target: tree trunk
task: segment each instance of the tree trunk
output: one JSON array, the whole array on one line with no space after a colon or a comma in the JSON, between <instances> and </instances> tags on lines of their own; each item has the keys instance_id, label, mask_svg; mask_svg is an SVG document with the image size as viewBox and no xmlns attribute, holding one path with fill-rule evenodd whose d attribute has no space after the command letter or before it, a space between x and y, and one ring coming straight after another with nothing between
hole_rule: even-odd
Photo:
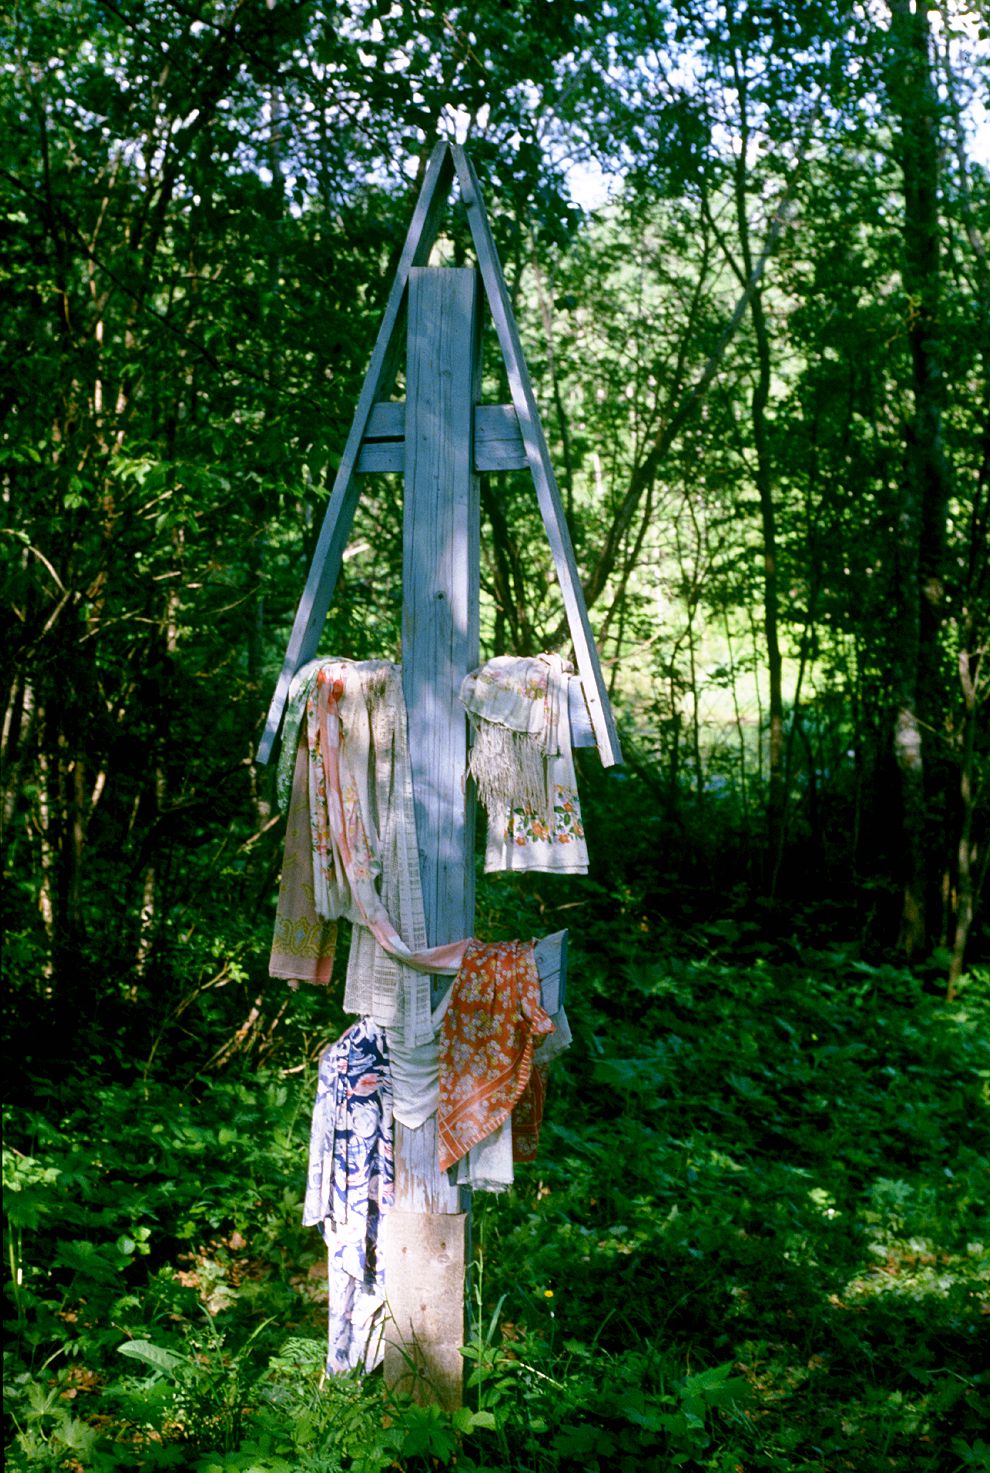
<instances>
[{"instance_id":1,"label":"tree trunk","mask_svg":"<svg viewBox=\"0 0 990 1473\"><path fill-rule=\"evenodd\" d=\"M899 945L909 960L922 954L928 943L931 865L926 827L926 778L931 781L929 739L938 722L938 639L942 610L946 525L950 475L943 444L942 421L945 393L942 369L938 200L939 164L938 100L933 75L927 11L910 0L890 0L888 91L897 131L896 145L904 192L902 283L905 292L912 381L913 415L907 428L904 467L897 520L898 606L896 619L894 753L900 777L903 842L903 896Z\"/></svg>"},{"instance_id":2,"label":"tree trunk","mask_svg":"<svg viewBox=\"0 0 990 1473\"><path fill-rule=\"evenodd\" d=\"M779 636L779 581L777 535L772 473L767 433L766 413L770 389L770 364L769 341L761 292L757 290L750 301L757 349L758 374L751 405L753 437L756 454L756 477L760 508L763 554L763 620L768 681L768 774L767 835L771 874L770 890L772 894L778 866L776 860L782 849L786 794L784 779L784 728L781 650Z\"/></svg>"},{"instance_id":3,"label":"tree trunk","mask_svg":"<svg viewBox=\"0 0 990 1473\"><path fill-rule=\"evenodd\" d=\"M747 180L749 133L745 57L734 58L734 79L739 98L741 135L734 180L736 220L742 260L742 276L747 281L757 280L749 297L749 312L753 327L756 356L756 376L751 399L751 423L755 456L755 477L760 509L763 574L763 625L768 682L767 886L772 896L782 843L786 795L784 779L784 731L781 648L779 634L779 579L776 512L767 416L771 384L770 340L763 300L763 289L755 270L750 233Z\"/></svg>"},{"instance_id":4,"label":"tree trunk","mask_svg":"<svg viewBox=\"0 0 990 1473\"><path fill-rule=\"evenodd\" d=\"M954 998L963 970L966 947L974 912L974 870L976 857L973 832L976 793L975 788L975 744L977 721L979 671L983 652L974 652L975 636L974 620L968 622L966 646L959 654L959 673L965 710L960 777L960 793L962 817L957 856L957 889L956 920L947 985L947 1000Z\"/></svg>"}]
</instances>

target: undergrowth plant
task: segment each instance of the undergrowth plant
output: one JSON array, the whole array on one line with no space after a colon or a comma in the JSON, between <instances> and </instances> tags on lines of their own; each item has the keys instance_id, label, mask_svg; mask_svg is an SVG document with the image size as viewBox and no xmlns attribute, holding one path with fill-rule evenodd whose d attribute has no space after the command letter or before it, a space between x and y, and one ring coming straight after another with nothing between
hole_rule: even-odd
<instances>
[{"instance_id":1,"label":"undergrowth plant","mask_svg":"<svg viewBox=\"0 0 990 1473\"><path fill-rule=\"evenodd\" d=\"M698 929L689 948L650 937L631 949L590 928L573 954L568 1009L576 1042L553 1070L539 1161L520 1168L511 1194L476 1200L464 1408L454 1413L410 1405L386 1393L380 1375L325 1379L325 1253L318 1234L300 1224L313 1067L179 1081L147 1076L51 1087L46 1101L5 1112L6 1464L13 1470L193 1469L193 1473L372 1473L447 1468L542 1473L682 1469L735 1473L965 1473L987 1466L989 1020L987 977L974 973L950 1006L901 968L867 964L853 952L766 945L762 935L737 922Z\"/></svg>"}]
</instances>

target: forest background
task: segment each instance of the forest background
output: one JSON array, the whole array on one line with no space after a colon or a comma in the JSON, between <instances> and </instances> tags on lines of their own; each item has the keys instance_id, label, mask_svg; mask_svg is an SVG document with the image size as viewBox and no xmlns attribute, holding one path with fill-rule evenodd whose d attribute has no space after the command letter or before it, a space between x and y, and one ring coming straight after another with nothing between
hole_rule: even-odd
<instances>
[{"instance_id":1,"label":"forest background","mask_svg":"<svg viewBox=\"0 0 990 1473\"><path fill-rule=\"evenodd\" d=\"M460 1457L459 1467L626 1467L950 1469L987 1465L979 1412L987 1102L988 632L990 628L990 303L985 18L964 5L504 0L469 7L303 0L43 0L8 8L3 34L3 794L9 1438L14 1467L376 1468ZM478 1217L496 1246L476 1287L473 1403L462 1422L379 1405L361 1385L312 1393L320 1352L309 1243L294 1226L312 1061L342 1023L338 1002L267 983L266 964L281 848L270 773L251 760L421 176L437 135L463 138L481 176L538 395L627 758L619 773L581 761L593 870L586 881L480 881L478 926L497 936L571 928L576 1036L542 1164ZM567 630L528 474L482 478L484 653L560 647ZM402 487L368 476L322 648L358 657L399 655ZM455 192L435 261L470 263L470 238ZM489 347L484 398L506 400L497 349Z\"/></svg>"}]
</instances>

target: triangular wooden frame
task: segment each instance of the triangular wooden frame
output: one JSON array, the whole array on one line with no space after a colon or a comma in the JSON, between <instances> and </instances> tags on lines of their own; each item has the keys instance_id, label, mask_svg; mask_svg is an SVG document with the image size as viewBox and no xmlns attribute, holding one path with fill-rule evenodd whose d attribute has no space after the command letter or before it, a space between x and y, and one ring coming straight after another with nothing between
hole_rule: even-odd
<instances>
[{"instance_id":1,"label":"triangular wooden frame","mask_svg":"<svg viewBox=\"0 0 990 1473\"><path fill-rule=\"evenodd\" d=\"M269 761L282 719L292 677L302 664L315 656L336 584L359 495L357 476L362 447L380 395L391 387L402 349L398 327L411 269L427 264L456 169L488 305L503 356L519 434L533 480L561 591L581 682L598 751L605 767L622 761L613 715L590 625L563 508L501 266L474 168L462 147L442 141L432 152L393 282L297 611L256 758L260 764Z\"/></svg>"}]
</instances>

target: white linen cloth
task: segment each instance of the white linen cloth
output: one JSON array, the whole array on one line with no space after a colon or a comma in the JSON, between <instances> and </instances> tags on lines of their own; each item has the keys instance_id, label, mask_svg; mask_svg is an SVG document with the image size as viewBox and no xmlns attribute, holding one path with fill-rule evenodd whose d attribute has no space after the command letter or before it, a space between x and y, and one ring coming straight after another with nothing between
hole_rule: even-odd
<instances>
[{"instance_id":1,"label":"white linen cloth","mask_svg":"<svg viewBox=\"0 0 990 1473\"><path fill-rule=\"evenodd\" d=\"M568 667L559 655L546 654L533 658L500 655L466 677L459 694L476 732L468 767L488 817L485 871L526 870L545 872L587 873L588 858L572 752L568 700Z\"/></svg>"}]
</instances>

